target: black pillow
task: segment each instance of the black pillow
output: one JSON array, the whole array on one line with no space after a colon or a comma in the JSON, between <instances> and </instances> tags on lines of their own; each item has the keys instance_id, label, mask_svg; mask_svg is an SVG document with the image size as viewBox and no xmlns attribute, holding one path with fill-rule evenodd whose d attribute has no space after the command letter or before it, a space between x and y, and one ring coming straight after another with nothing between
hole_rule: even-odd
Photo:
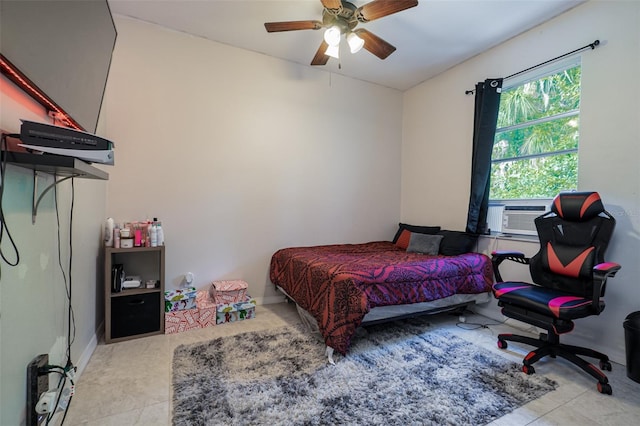
<instances>
[{"instance_id":1,"label":"black pillow","mask_svg":"<svg viewBox=\"0 0 640 426\"><path fill-rule=\"evenodd\" d=\"M401 223L399 223L399 227L392 241L395 245L400 235L404 229L408 230L409 232L423 234L437 234L439 230L440 232L441 226L418 226Z\"/></svg>"},{"instance_id":2,"label":"black pillow","mask_svg":"<svg viewBox=\"0 0 640 426\"><path fill-rule=\"evenodd\" d=\"M459 231L441 230L436 233L444 236L440 244L439 254L451 256L472 252L477 241L478 235Z\"/></svg>"}]
</instances>

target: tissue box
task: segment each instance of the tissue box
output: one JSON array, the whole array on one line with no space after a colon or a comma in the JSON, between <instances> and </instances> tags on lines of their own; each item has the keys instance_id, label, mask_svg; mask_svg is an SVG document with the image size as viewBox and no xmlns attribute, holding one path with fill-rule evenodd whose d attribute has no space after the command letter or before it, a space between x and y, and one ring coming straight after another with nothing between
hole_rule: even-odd
<instances>
[{"instance_id":1,"label":"tissue box","mask_svg":"<svg viewBox=\"0 0 640 426\"><path fill-rule=\"evenodd\" d=\"M245 300L247 293L248 284L242 280L223 280L221 281L212 281L210 288L210 293L211 299L215 301L218 304L228 304L241 302Z\"/></svg>"},{"instance_id":2,"label":"tissue box","mask_svg":"<svg viewBox=\"0 0 640 426\"><path fill-rule=\"evenodd\" d=\"M256 301L252 299L247 295L242 302L226 304L218 304L216 307L216 320L217 324L223 324L221 323L240 321L241 320L255 318L255 313Z\"/></svg>"},{"instance_id":3,"label":"tissue box","mask_svg":"<svg viewBox=\"0 0 640 426\"><path fill-rule=\"evenodd\" d=\"M165 312L172 312L196 308L196 300L197 292L194 287L187 287L189 288L165 291Z\"/></svg>"}]
</instances>

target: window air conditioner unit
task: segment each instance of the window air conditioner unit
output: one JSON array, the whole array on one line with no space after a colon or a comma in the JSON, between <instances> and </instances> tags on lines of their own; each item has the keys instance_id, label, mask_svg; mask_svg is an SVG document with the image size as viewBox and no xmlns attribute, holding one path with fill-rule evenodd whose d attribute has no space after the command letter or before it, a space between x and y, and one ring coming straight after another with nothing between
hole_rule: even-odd
<instances>
[{"instance_id":1,"label":"window air conditioner unit","mask_svg":"<svg viewBox=\"0 0 640 426\"><path fill-rule=\"evenodd\" d=\"M538 205L530 205L526 206L504 206L502 217L502 233L510 234L537 235L537 231L535 225L535 219L546 211L546 207Z\"/></svg>"}]
</instances>

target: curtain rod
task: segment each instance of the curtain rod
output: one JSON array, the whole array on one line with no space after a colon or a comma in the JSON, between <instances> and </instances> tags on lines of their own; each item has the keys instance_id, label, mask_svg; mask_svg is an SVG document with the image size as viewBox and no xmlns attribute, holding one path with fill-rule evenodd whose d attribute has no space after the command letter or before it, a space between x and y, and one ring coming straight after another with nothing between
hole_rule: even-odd
<instances>
[{"instance_id":1,"label":"curtain rod","mask_svg":"<svg viewBox=\"0 0 640 426\"><path fill-rule=\"evenodd\" d=\"M556 57L543 62L520 71L503 78L508 79L521 74L537 68L547 64L563 58L569 56L573 54L590 48L592 50L596 48L600 43L600 41L596 39L594 42L586 45L574 50ZM474 93L475 89L473 90L466 90L465 94L469 95Z\"/></svg>"}]
</instances>

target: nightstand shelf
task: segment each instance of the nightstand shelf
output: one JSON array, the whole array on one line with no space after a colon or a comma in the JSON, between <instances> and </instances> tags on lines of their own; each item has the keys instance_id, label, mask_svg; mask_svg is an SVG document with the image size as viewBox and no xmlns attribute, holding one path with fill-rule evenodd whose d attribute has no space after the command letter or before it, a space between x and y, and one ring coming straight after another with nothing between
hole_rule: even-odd
<instances>
[{"instance_id":1,"label":"nightstand shelf","mask_svg":"<svg viewBox=\"0 0 640 426\"><path fill-rule=\"evenodd\" d=\"M111 343L164 333L164 318L165 246L158 247L105 248L104 263L105 297L105 343ZM141 288L124 289L118 292L112 290L112 267L117 264L121 264L127 276L134 275L141 277ZM156 288L146 288L145 283L150 280L157 282Z\"/></svg>"}]
</instances>

